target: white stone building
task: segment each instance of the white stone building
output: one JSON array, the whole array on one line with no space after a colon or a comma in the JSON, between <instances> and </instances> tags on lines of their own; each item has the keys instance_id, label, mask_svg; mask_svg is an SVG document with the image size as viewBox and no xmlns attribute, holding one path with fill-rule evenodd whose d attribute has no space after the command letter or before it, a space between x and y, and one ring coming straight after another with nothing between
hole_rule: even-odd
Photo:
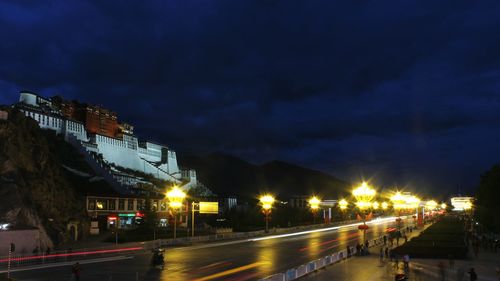
<instances>
[{"instance_id":1,"label":"white stone building","mask_svg":"<svg viewBox=\"0 0 500 281\"><path fill-rule=\"evenodd\" d=\"M97 155L104 161L101 164L112 166L119 169L123 168L149 174L159 179L165 180L177 183L183 183L185 188L189 188L197 184L196 173L194 170L181 171L178 166L175 151L169 149L165 146L148 141L140 142L136 136L127 132L122 134L118 137L112 137L95 133L89 133L84 123L74 120L69 119L62 114L61 110L54 105L51 99L47 99L31 92L23 91L20 94L19 103L13 105L27 116L38 122L40 128L52 130L59 134L63 135L66 140L74 145L83 147L83 153ZM124 185L141 182L128 179L124 180L123 171L115 174L112 169L108 169L109 171L117 181Z\"/></svg>"}]
</instances>

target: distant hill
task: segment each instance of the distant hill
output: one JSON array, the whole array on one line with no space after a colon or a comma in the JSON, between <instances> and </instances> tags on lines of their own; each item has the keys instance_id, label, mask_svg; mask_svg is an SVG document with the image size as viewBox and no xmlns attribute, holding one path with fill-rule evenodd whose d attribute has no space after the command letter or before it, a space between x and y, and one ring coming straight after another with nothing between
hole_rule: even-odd
<instances>
[{"instance_id":1,"label":"distant hill","mask_svg":"<svg viewBox=\"0 0 500 281\"><path fill-rule=\"evenodd\" d=\"M202 157L196 156L181 156L178 160L181 165L196 169L198 178L202 182L218 195L236 195L244 199L256 198L259 193L270 192L277 195L281 199L287 199L293 196L301 196L315 194L321 195L324 198L337 198L349 189L350 184L326 173L306 168L280 161L273 161L260 165L255 165L233 156L221 153L213 153Z\"/></svg>"}]
</instances>

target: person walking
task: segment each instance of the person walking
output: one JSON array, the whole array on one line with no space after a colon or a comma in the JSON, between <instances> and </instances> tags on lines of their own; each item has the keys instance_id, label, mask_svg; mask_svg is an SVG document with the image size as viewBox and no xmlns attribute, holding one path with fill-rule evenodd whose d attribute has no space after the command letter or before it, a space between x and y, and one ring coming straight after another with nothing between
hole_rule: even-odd
<instances>
[{"instance_id":1,"label":"person walking","mask_svg":"<svg viewBox=\"0 0 500 281\"><path fill-rule=\"evenodd\" d=\"M76 262L72 267L72 274L74 278L75 281L80 281L80 274L81 270L78 262Z\"/></svg>"},{"instance_id":2,"label":"person walking","mask_svg":"<svg viewBox=\"0 0 500 281\"><path fill-rule=\"evenodd\" d=\"M383 237L383 242L385 246L387 243L387 237L385 234Z\"/></svg>"},{"instance_id":3,"label":"person walking","mask_svg":"<svg viewBox=\"0 0 500 281\"><path fill-rule=\"evenodd\" d=\"M385 257L387 261L389 257L389 249L387 246L385 249Z\"/></svg>"},{"instance_id":4,"label":"person walking","mask_svg":"<svg viewBox=\"0 0 500 281\"><path fill-rule=\"evenodd\" d=\"M408 254L406 254L403 256L404 268L406 270L410 269L409 268L409 266L410 258Z\"/></svg>"},{"instance_id":5,"label":"person walking","mask_svg":"<svg viewBox=\"0 0 500 281\"><path fill-rule=\"evenodd\" d=\"M471 268L469 272L468 273L470 277L470 281L477 281L478 279L477 280L477 275L474 269L475 268Z\"/></svg>"}]
</instances>

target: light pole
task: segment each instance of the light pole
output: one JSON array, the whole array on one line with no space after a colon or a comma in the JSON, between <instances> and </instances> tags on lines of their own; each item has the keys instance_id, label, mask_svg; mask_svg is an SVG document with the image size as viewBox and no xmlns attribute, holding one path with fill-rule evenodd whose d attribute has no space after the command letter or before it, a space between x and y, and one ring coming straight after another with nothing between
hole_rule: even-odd
<instances>
[{"instance_id":1,"label":"light pole","mask_svg":"<svg viewBox=\"0 0 500 281\"><path fill-rule=\"evenodd\" d=\"M186 195L186 193L184 192L176 186L174 186L171 190L167 192L166 196L169 202L169 208L171 209L174 216L174 236L173 238L175 243L176 235L176 227L177 221L176 219L177 215L177 211L181 208L183 204L183 200L185 199Z\"/></svg>"},{"instance_id":2,"label":"light pole","mask_svg":"<svg viewBox=\"0 0 500 281\"><path fill-rule=\"evenodd\" d=\"M261 196L259 200L264 214L265 216L265 232L268 233L268 228L269 214L271 213L272 207L273 204L275 200L273 196L268 194L266 195Z\"/></svg>"},{"instance_id":3,"label":"light pole","mask_svg":"<svg viewBox=\"0 0 500 281\"><path fill-rule=\"evenodd\" d=\"M372 202L376 194L376 191L368 186L367 182L363 182L362 185L352 191L352 194L356 200L356 205L361 212L363 221L363 225L358 226L358 229L363 230L363 242L366 243L366 231L369 227L366 223L366 219L367 214L365 212L372 207Z\"/></svg>"},{"instance_id":4,"label":"light pole","mask_svg":"<svg viewBox=\"0 0 500 281\"><path fill-rule=\"evenodd\" d=\"M402 219L401 218L401 214L402 210L406 208L406 198L399 191L395 193L390 199L393 205L394 211L395 209L398 213L398 217L396 220L399 232L401 229L401 223Z\"/></svg>"},{"instance_id":5,"label":"light pole","mask_svg":"<svg viewBox=\"0 0 500 281\"><path fill-rule=\"evenodd\" d=\"M338 206L341 212L342 220L345 220L346 218L345 214L349 203L344 199L340 199L342 200L338 201Z\"/></svg>"},{"instance_id":6,"label":"light pole","mask_svg":"<svg viewBox=\"0 0 500 281\"><path fill-rule=\"evenodd\" d=\"M313 224L315 224L316 220L316 215L319 209L319 206L321 201L315 195L308 200L311 210L313 214Z\"/></svg>"}]
</instances>

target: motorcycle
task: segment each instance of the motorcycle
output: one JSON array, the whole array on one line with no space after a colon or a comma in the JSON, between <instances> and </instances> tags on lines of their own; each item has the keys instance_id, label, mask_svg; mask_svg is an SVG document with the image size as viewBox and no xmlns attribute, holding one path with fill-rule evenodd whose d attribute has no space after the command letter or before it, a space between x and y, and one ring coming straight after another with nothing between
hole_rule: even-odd
<instances>
[{"instance_id":1,"label":"motorcycle","mask_svg":"<svg viewBox=\"0 0 500 281\"><path fill-rule=\"evenodd\" d=\"M157 268L158 268L161 270L163 270L165 265L165 262L163 254L163 250L159 249L155 249L153 252L153 256L151 262L151 266Z\"/></svg>"}]
</instances>

